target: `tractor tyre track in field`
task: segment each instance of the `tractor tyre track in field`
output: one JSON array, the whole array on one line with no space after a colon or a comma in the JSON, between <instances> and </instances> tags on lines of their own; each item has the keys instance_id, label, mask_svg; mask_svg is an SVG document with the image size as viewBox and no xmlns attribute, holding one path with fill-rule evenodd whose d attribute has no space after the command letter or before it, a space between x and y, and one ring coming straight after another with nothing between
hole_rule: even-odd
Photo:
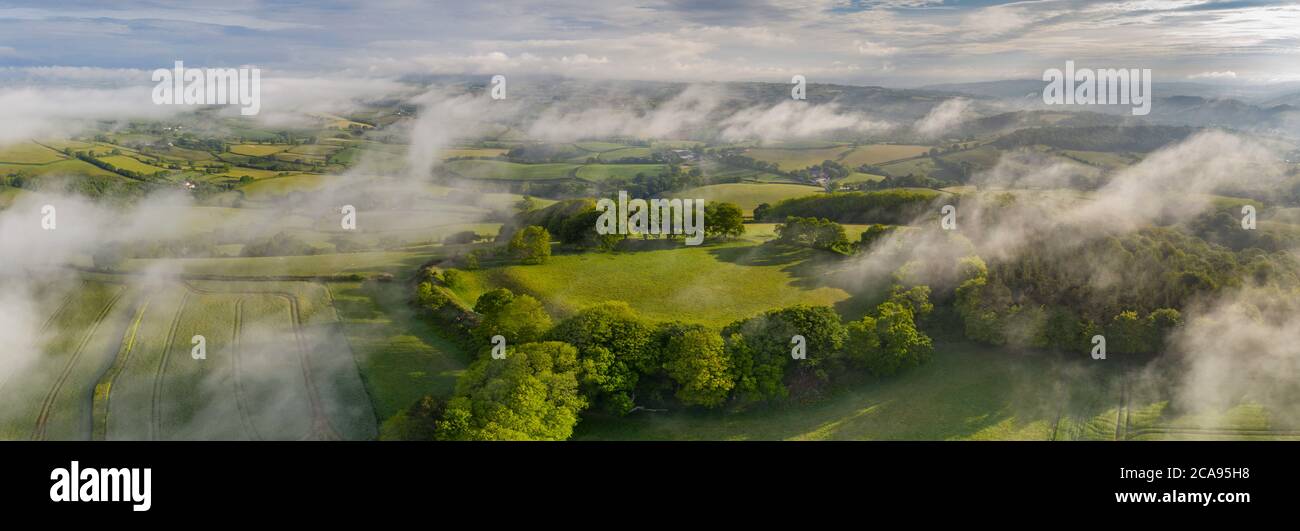
<instances>
[{"instance_id":1,"label":"tractor tyre track in field","mask_svg":"<svg viewBox=\"0 0 1300 531\"><path fill-rule=\"evenodd\" d=\"M232 353L231 357L234 376L236 402L241 424L251 438L256 441L262 440L251 417L250 409L245 396L241 374L241 352L242 348L240 342L243 324L243 309L246 298L241 297L236 304L236 310L234 331L232 337Z\"/></svg>"},{"instance_id":2,"label":"tractor tyre track in field","mask_svg":"<svg viewBox=\"0 0 1300 531\"><path fill-rule=\"evenodd\" d=\"M321 283L326 293L331 310L334 312L335 318L336 331L341 341L347 348L354 367L359 377L365 373L362 370L355 350L345 332L345 326L344 321L335 304L336 300L331 288L328 283ZM371 390L362 377L362 383L361 388L365 395L371 410L376 419L380 417L379 412L376 408L376 402L375 397L371 394Z\"/></svg>"},{"instance_id":3,"label":"tractor tyre track in field","mask_svg":"<svg viewBox=\"0 0 1300 531\"><path fill-rule=\"evenodd\" d=\"M1128 411L1129 393L1129 384L1127 374L1120 375L1120 392L1119 403L1117 407L1117 411L1116 428L1114 440L1119 441L1127 440Z\"/></svg>"},{"instance_id":4,"label":"tractor tyre track in field","mask_svg":"<svg viewBox=\"0 0 1300 531\"><path fill-rule=\"evenodd\" d=\"M293 293L280 291L227 291L211 290L194 286L189 282L183 282L187 289L200 294L233 294L256 295L273 295L284 299L288 304L299 361L312 413L312 430L303 439L341 440L342 438L331 425L326 414L311 372L311 364L306 352L306 343L302 330L302 322L297 295Z\"/></svg>"},{"instance_id":5,"label":"tractor tyre track in field","mask_svg":"<svg viewBox=\"0 0 1300 531\"><path fill-rule=\"evenodd\" d=\"M151 405L150 440L161 440L162 420L162 391L169 354L173 346L183 313L190 295L188 291L183 295L175 313L167 336L163 345L163 350L155 373Z\"/></svg>"},{"instance_id":6,"label":"tractor tyre track in field","mask_svg":"<svg viewBox=\"0 0 1300 531\"><path fill-rule=\"evenodd\" d=\"M75 290L70 290L63 300L55 310L43 323L39 330L42 336L45 333L70 305L75 294L81 292L86 283L82 281ZM3 392L13 374L12 372L7 372L0 376L0 396L3 396Z\"/></svg>"},{"instance_id":7,"label":"tractor tyre track in field","mask_svg":"<svg viewBox=\"0 0 1300 531\"><path fill-rule=\"evenodd\" d=\"M1229 428L1170 427L1151 427L1137 429L1130 433L1130 437L1139 437L1145 435L1195 435L1218 436L1255 436L1268 437L1285 436L1300 437L1300 430L1283 430L1261 429Z\"/></svg>"},{"instance_id":8,"label":"tractor tyre track in field","mask_svg":"<svg viewBox=\"0 0 1300 531\"><path fill-rule=\"evenodd\" d=\"M294 326L294 332L300 364L308 391L313 415L312 435L322 440L341 440L342 438L332 426L326 414L312 375L312 367L307 351L306 341L303 336L302 327L302 321L297 296L293 294L278 293L289 300L291 315Z\"/></svg>"},{"instance_id":9,"label":"tractor tyre track in field","mask_svg":"<svg viewBox=\"0 0 1300 531\"><path fill-rule=\"evenodd\" d=\"M1128 413L1128 379L1124 374L1119 377L1119 405L1115 407L1115 440L1120 441L1125 440L1125 420Z\"/></svg>"},{"instance_id":10,"label":"tractor tyre track in field","mask_svg":"<svg viewBox=\"0 0 1300 531\"><path fill-rule=\"evenodd\" d=\"M144 300L139 306L132 321L124 333L118 352L113 363L99 379L95 385L91 406L92 416L92 423L91 427L92 439L98 441L107 440L108 423L111 411L110 402L112 387L119 375L125 368L134 349L139 329L144 316L151 301L153 293L145 294Z\"/></svg>"},{"instance_id":11,"label":"tractor tyre track in field","mask_svg":"<svg viewBox=\"0 0 1300 531\"><path fill-rule=\"evenodd\" d=\"M73 371L86 346L91 340L103 321L129 289L122 287L101 310L97 315L94 322L78 344L53 386L49 391L44 399L31 436L32 440L44 440L52 407L59 393Z\"/></svg>"}]
</instances>

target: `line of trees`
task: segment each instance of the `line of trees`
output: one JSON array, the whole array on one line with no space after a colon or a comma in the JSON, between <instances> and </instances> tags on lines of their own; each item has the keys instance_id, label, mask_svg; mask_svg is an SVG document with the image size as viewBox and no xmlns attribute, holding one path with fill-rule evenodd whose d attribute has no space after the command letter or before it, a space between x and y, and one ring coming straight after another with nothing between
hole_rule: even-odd
<instances>
[{"instance_id":1,"label":"line of trees","mask_svg":"<svg viewBox=\"0 0 1300 531\"><path fill-rule=\"evenodd\" d=\"M931 207L932 203L940 197L940 192L928 190L893 189L871 192L843 192L813 195L787 199L763 210L762 220L779 222L791 216L802 217L823 218L842 223L860 223L905 224Z\"/></svg>"},{"instance_id":2,"label":"line of trees","mask_svg":"<svg viewBox=\"0 0 1300 531\"><path fill-rule=\"evenodd\" d=\"M566 439L586 410L619 416L643 409L688 408L725 408L739 410L761 404L790 400L804 401L819 397L837 381L869 375L888 376L923 363L932 355L932 340L917 326L932 310L927 286L895 287L889 298L864 318L845 324L831 307L799 305L774 310L734 322L720 330L693 323L647 321L622 301L589 306L556 324L537 299L501 288L480 295L470 317L464 317L435 274L416 285L415 303L424 315L456 320L466 342L480 354L458 381L454 395L445 401L428 396L384 424L383 437L451 440ZM504 339L504 357L491 355Z\"/></svg>"},{"instance_id":3,"label":"line of trees","mask_svg":"<svg viewBox=\"0 0 1300 531\"><path fill-rule=\"evenodd\" d=\"M681 239L685 234L639 234L635 235L601 234L597 231L597 221L603 213L596 209L596 201L589 199L574 199L561 201L541 209L525 210L517 214L509 223L502 227L498 241L511 241L513 250L514 238L529 227L537 227L545 231L548 236L564 244L577 249L614 250L621 241L631 237L642 238ZM736 238L744 233L743 211L736 204L712 201L705 204L703 226L706 238Z\"/></svg>"}]
</instances>

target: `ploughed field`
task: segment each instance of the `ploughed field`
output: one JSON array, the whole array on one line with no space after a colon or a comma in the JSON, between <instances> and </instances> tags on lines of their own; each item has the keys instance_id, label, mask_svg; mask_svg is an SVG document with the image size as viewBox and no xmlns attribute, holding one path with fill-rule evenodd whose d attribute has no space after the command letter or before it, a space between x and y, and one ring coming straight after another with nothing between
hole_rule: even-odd
<instances>
[{"instance_id":1,"label":"ploughed field","mask_svg":"<svg viewBox=\"0 0 1300 531\"><path fill-rule=\"evenodd\" d=\"M354 357L332 305L330 293L324 284L302 282L157 280L134 283L134 277L89 275L78 281L44 287L42 335L47 338L20 377L3 376L4 405L0 410L0 438L48 440L229 440L371 439L376 435L376 418ZM195 336L205 339L204 359L194 359Z\"/></svg>"}]
</instances>

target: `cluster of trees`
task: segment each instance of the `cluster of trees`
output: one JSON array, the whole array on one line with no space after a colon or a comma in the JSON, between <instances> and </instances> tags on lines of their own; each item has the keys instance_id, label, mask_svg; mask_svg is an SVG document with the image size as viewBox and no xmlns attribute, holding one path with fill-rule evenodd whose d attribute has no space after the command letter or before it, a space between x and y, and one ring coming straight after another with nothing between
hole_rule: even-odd
<instances>
[{"instance_id":1,"label":"cluster of trees","mask_svg":"<svg viewBox=\"0 0 1300 531\"><path fill-rule=\"evenodd\" d=\"M876 173L885 177L877 181L863 181L852 186L861 191L884 190L894 188L927 188L936 189L952 185L955 181L940 180L927 175L918 175L911 173L901 176L892 176L886 173Z\"/></svg>"},{"instance_id":2,"label":"cluster of trees","mask_svg":"<svg viewBox=\"0 0 1300 531\"><path fill-rule=\"evenodd\" d=\"M1017 304L999 300L1005 293L990 287L987 270L982 260L969 256L963 263L967 277L957 290L956 308L963 321L965 337L989 345L1008 345L1060 351L1088 352L1093 346L1092 337L1102 334L1106 339L1107 352L1122 354L1144 354L1160 352L1167 333L1181 323L1181 314L1174 308L1159 308L1143 315L1134 310L1120 311L1108 319L1085 316L1068 305Z\"/></svg>"},{"instance_id":3,"label":"cluster of trees","mask_svg":"<svg viewBox=\"0 0 1300 531\"><path fill-rule=\"evenodd\" d=\"M154 177L167 173L164 169L149 174L145 174L131 170L119 168L110 163L101 160L86 152L76 152L76 158L100 168L132 179L143 180L148 177Z\"/></svg>"},{"instance_id":4,"label":"cluster of trees","mask_svg":"<svg viewBox=\"0 0 1300 531\"><path fill-rule=\"evenodd\" d=\"M573 199L560 201L545 208L525 210L518 213L511 222L502 228L498 239L513 238L523 228L534 226L539 227L563 244L582 249L612 250L623 240L633 235L601 234L597 231L597 220L606 213L596 210L596 201L589 199ZM709 202L705 204L703 225L706 238L735 238L744 233L743 212L736 204L721 202ZM677 239L685 236L680 234L639 234L639 238L650 238Z\"/></svg>"},{"instance_id":5,"label":"cluster of trees","mask_svg":"<svg viewBox=\"0 0 1300 531\"><path fill-rule=\"evenodd\" d=\"M385 424L385 437L458 440L539 439L567 439L585 409L620 415L646 408L687 407L714 408L728 406L738 409L766 402L817 396L838 379L870 374L886 376L925 362L932 354L932 341L916 326L932 310L928 287L895 287L889 298L863 319L844 324L832 307L800 305L779 309L733 323L720 330L692 323L646 321L624 302L608 302L584 309L555 324L537 299L501 288L482 294L476 302L467 335L480 354L458 382L455 395L446 402L427 397ZM429 313L445 312L454 305L433 277L417 285L416 304ZM497 336L505 339L504 358L491 356ZM803 356L794 356L796 345L802 348Z\"/></svg>"},{"instance_id":6,"label":"cluster of trees","mask_svg":"<svg viewBox=\"0 0 1300 531\"><path fill-rule=\"evenodd\" d=\"M793 171L791 175L805 182L811 182L819 178L824 178L832 181L848 177L853 171L838 162L830 160L825 160L821 163L804 169Z\"/></svg>"},{"instance_id":7,"label":"cluster of trees","mask_svg":"<svg viewBox=\"0 0 1300 531\"><path fill-rule=\"evenodd\" d=\"M534 265L545 263L551 255L551 235L544 227L530 225L514 233L509 242L507 248L510 256L521 263Z\"/></svg>"},{"instance_id":8,"label":"cluster of trees","mask_svg":"<svg viewBox=\"0 0 1300 531\"><path fill-rule=\"evenodd\" d=\"M1274 226L1259 226L1254 230L1243 230L1240 204L1227 209L1216 209L1198 216L1188 224L1193 233L1209 242L1221 245L1237 251L1252 248L1257 248L1268 252L1283 251L1300 246L1300 231L1286 229L1284 225ZM1262 212L1263 206L1255 205Z\"/></svg>"},{"instance_id":9,"label":"cluster of trees","mask_svg":"<svg viewBox=\"0 0 1300 531\"><path fill-rule=\"evenodd\" d=\"M843 223L867 223L904 224L929 209L941 193L928 190L896 189L870 192L843 192L786 199L763 211L763 220L779 221L791 216L823 218Z\"/></svg>"},{"instance_id":10,"label":"cluster of trees","mask_svg":"<svg viewBox=\"0 0 1300 531\"><path fill-rule=\"evenodd\" d=\"M208 137L199 137L190 133L182 133L173 139L173 144L182 148L213 153L219 153L225 150L224 143L221 139Z\"/></svg>"},{"instance_id":11,"label":"cluster of trees","mask_svg":"<svg viewBox=\"0 0 1300 531\"><path fill-rule=\"evenodd\" d=\"M709 184L698 166L693 166L686 169L676 164L669 164L664 171L657 174L651 174L639 173L630 178L624 177L616 177L604 180L598 185L598 194L606 196L616 194L620 191L627 191L630 197L658 197L666 193Z\"/></svg>"},{"instance_id":12,"label":"cluster of trees","mask_svg":"<svg viewBox=\"0 0 1300 531\"><path fill-rule=\"evenodd\" d=\"M732 150L723 150L715 153L716 160L724 165L739 168L750 169L780 175L786 175L786 172L782 171L777 163L758 160L744 155L738 151Z\"/></svg>"},{"instance_id":13,"label":"cluster of trees","mask_svg":"<svg viewBox=\"0 0 1300 531\"><path fill-rule=\"evenodd\" d=\"M512 148L504 155L507 160L520 163L537 163L564 162L574 158L582 156L584 152L571 145L538 143L520 145Z\"/></svg>"},{"instance_id":14,"label":"cluster of trees","mask_svg":"<svg viewBox=\"0 0 1300 531\"><path fill-rule=\"evenodd\" d=\"M1157 353L1163 350L1163 338L1182 321L1178 310L1218 290L1244 287L1277 291L1300 284L1300 264L1293 255L1250 249L1234 252L1172 228L1149 228L1127 235L1102 238L1076 246L1058 248L1047 244L1038 246L1036 251L988 264L975 256L965 258L960 265L960 284L955 293L954 306L960 316L966 337L982 343L1087 352L1093 335L1105 335L1109 351L1120 353ZM1117 278L1114 271L1125 272Z\"/></svg>"},{"instance_id":15,"label":"cluster of trees","mask_svg":"<svg viewBox=\"0 0 1300 531\"><path fill-rule=\"evenodd\" d=\"M786 218L785 222L776 226L777 241L788 244L803 246L845 254L851 253L851 247L844 228L838 223L822 218L805 218L792 216Z\"/></svg>"}]
</instances>

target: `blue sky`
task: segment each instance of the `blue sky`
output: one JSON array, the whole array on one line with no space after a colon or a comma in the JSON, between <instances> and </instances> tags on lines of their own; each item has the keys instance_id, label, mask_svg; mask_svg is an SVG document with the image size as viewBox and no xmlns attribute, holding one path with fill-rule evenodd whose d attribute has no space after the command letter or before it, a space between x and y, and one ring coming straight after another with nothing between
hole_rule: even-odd
<instances>
[{"instance_id":1,"label":"blue sky","mask_svg":"<svg viewBox=\"0 0 1300 531\"><path fill-rule=\"evenodd\" d=\"M1163 0L1111 2L1054 0L1026 2L895 0L801 0L769 2L747 0L535 1L418 2L405 0L298 2L231 1L175 5L158 2L0 2L0 67L20 71L46 67L78 67L89 78L99 70L160 68L179 58L194 66L250 65L286 71L381 76L417 73L534 74L541 73L634 79L788 81L791 74L804 74L809 80L900 85L1037 77L1070 58L1084 66L1153 68L1158 80L1264 82L1300 80L1300 6L1288 2Z\"/></svg>"}]
</instances>

